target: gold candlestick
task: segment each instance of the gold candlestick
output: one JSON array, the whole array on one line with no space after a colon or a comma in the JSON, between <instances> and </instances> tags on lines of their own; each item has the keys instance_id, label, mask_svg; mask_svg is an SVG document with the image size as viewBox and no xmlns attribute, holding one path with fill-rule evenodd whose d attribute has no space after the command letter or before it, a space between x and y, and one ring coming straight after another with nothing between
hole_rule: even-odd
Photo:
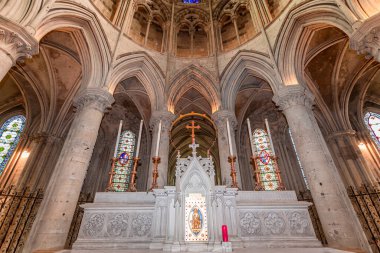
<instances>
[{"instance_id":1,"label":"gold candlestick","mask_svg":"<svg viewBox=\"0 0 380 253\"><path fill-rule=\"evenodd\" d=\"M115 164L118 160L118 158L115 158L115 157L111 159L111 171L109 173L109 178L108 187L106 189L107 192L112 191L114 191L113 186L113 179L115 174L116 174L114 169L115 165Z\"/></svg>"},{"instance_id":2,"label":"gold candlestick","mask_svg":"<svg viewBox=\"0 0 380 253\"><path fill-rule=\"evenodd\" d=\"M264 189L264 188L260 179L260 171L257 167L256 162L256 160L254 156L251 156L251 163L253 167L253 173L254 171L256 181L254 190L257 191L263 191Z\"/></svg>"},{"instance_id":3,"label":"gold candlestick","mask_svg":"<svg viewBox=\"0 0 380 253\"><path fill-rule=\"evenodd\" d=\"M129 186L127 190L129 192L135 192L137 191L136 186L136 181L137 169L140 158L138 157L134 157L133 162L134 160L134 164L133 169L131 173L131 176Z\"/></svg>"},{"instance_id":4,"label":"gold candlestick","mask_svg":"<svg viewBox=\"0 0 380 253\"><path fill-rule=\"evenodd\" d=\"M278 167L277 158L278 157L274 156L272 158L274 162L275 170L276 175L278 179L278 186L277 190L282 191L282 190L286 190L281 178L280 171Z\"/></svg>"},{"instance_id":5,"label":"gold candlestick","mask_svg":"<svg viewBox=\"0 0 380 253\"><path fill-rule=\"evenodd\" d=\"M158 156L154 156L152 159L154 165L153 172L153 177L152 184L150 190L151 192L154 189L158 188L157 179L159 177L158 172L158 165L160 162L160 157Z\"/></svg>"},{"instance_id":6,"label":"gold candlestick","mask_svg":"<svg viewBox=\"0 0 380 253\"><path fill-rule=\"evenodd\" d=\"M236 174L235 164L236 160L236 156L230 155L228 158L228 162L230 163L231 167L231 171L230 175L232 179L232 182L231 187L234 188L238 188L238 186Z\"/></svg>"}]
</instances>

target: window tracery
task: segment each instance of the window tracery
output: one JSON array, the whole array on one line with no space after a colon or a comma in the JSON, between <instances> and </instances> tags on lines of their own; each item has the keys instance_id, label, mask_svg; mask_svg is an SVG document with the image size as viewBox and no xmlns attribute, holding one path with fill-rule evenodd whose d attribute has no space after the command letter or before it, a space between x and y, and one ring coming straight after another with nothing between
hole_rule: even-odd
<instances>
[{"instance_id":1,"label":"window tracery","mask_svg":"<svg viewBox=\"0 0 380 253\"><path fill-rule=\"evenodd\" d=\"M255 146L256 154L255 156L256 168L259 172L260 181L264 190L276 190L280 187L278 175L276 169L276 163L273 152L270 142L269 137L266 131L262 129L255 129L253 136L253 142Z\"/></svg>"},{"instance_id":2,"label":"window tracery","mask_svg":"<svg viewBox=\"0 0 380 253\"><path fill-rule=\"evenodd\" d=\"M380 114L379 114L372 112L367 112L364 117L364 121L369 131L371 136L378 148L379 150L380 148Z\"/></svg>"},{"instance_id":3,"label":"window tracery","mask_svg":"<svg viewBox=\"0 0 380 253\"><path fill-rule=\"evenodd\" d=\"M21 134L24 128L26 119L23 115L18 115L10 118L1 126L0 131L0 175L2 174L17 145L20 139Z\"/></svg>"},{"instance_id":4,"label":"window tracery","mask_svg":"<svg viewBox=\"0 0 380 253\"><path fill-rule=\"evenodd\" d=\"M136 136L132 131L126 130L121 135L118 147L117 156L117 161L115 161L114 170L114 175L112 179L112 190L118 192L123 192L127 191L129 185L130 175L133 164L133 160L134 152L135 148Z\"/></svg>"}]
</instances>

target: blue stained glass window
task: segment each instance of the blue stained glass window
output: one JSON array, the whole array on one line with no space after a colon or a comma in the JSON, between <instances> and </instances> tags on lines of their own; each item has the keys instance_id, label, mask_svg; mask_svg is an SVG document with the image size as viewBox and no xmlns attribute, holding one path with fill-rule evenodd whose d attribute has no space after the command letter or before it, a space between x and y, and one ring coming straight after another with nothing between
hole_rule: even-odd
<instances>
[{"instance_id":1,"label":"blue stained glass window","mask_svg":"<svg viewBox=\"0 0 380 253\"><path fill-rule=\"evenodd\" d=\"M196 4L200 2L200 0L183 0L183 3L194 4Z\"/></svg>"},{"instance_id":2,"label":"blue stained glass window","mask_svg":"<svg viewBox=\"0 0 380 253\"><path fill-rule=\"evenodd\" d=\"M256 162L256 166L260 173L259 174L262 185L265 190L277 190L279 186L279 179L276 172L276 166L275 162L273 158L273 151L270 142L269 137L266 131L262 129L256 129L252 136L256 151L256 156L255 160Z\"/></svg>"},{"instance_id":3,"label":"blue stained glass window","mask_svg":"<svg viewBox=\"0 0 380 253\"><path fill-rule=\"evenodd\" d=\"M136 137L134 133L128 130L122 133L120 139L117 154L118 159L115 163L114 170L114 175L112 181L112 185L113 191L119 192L123 192L127 191L129 185L130 175L132 169L134 152L135 146Z\"/></svg>"},{"instance_id":4,"label":"blue stained glass window","mask_svg":"<svg viewBox=\"0 0 380 253\"><path fill-rule=\"evenodd\" d=\"M0 128L0 175L2 174L17 145L19 141L22 132L24 128L26 119L23 115L18 115L8 119Z\"/></svg>"},{"instance_id":5,"label":"blue stained glass window","mask_svg":"<svg viewBox=\"0 0 380 253\"><path fill-rule=\"evenodd\" d=\"M372 138L376 144L379 149L380 149L380 114L375 113L371 112L367 112L364 117L364 120L367 127L370 132L370 134Z\"/></svg>"}]
</instances>

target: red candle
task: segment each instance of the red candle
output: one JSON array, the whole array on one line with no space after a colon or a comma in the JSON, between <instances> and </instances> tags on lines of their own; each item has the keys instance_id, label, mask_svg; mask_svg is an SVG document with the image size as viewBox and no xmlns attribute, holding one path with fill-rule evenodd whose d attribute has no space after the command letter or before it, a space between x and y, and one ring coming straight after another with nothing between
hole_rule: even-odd
<instances>
[{"instance_id":1,"label":"red candle","mask_svg":"<svg viewBox=\"0 0 380 253\"><path fill-rule=\"evenodd\" d=\"M222 232L223 242L228 242L228 229L226 225L222 225Z\"/></svg>"}]
</instances>

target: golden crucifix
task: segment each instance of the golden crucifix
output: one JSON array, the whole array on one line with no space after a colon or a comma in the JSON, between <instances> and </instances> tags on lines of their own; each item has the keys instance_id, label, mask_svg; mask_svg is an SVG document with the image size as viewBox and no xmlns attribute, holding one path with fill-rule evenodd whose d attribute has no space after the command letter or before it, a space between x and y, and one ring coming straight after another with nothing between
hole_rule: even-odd
<instances>
[{"instance_id":1,"label":"golden crucifix","mask_svg":"<svg viewBox=\"0 0 380 253\"><path fill-rule=\"evenodd\" d=\"M193 119L191 122L191 125L187 125L186 127L187 129L191 129L192 133L191 135L192 139L192 144L195 144L195 129L198 129L198 131L201 127L199 125L195 126L195 122Z\"/></svg>"}]
</instances>

